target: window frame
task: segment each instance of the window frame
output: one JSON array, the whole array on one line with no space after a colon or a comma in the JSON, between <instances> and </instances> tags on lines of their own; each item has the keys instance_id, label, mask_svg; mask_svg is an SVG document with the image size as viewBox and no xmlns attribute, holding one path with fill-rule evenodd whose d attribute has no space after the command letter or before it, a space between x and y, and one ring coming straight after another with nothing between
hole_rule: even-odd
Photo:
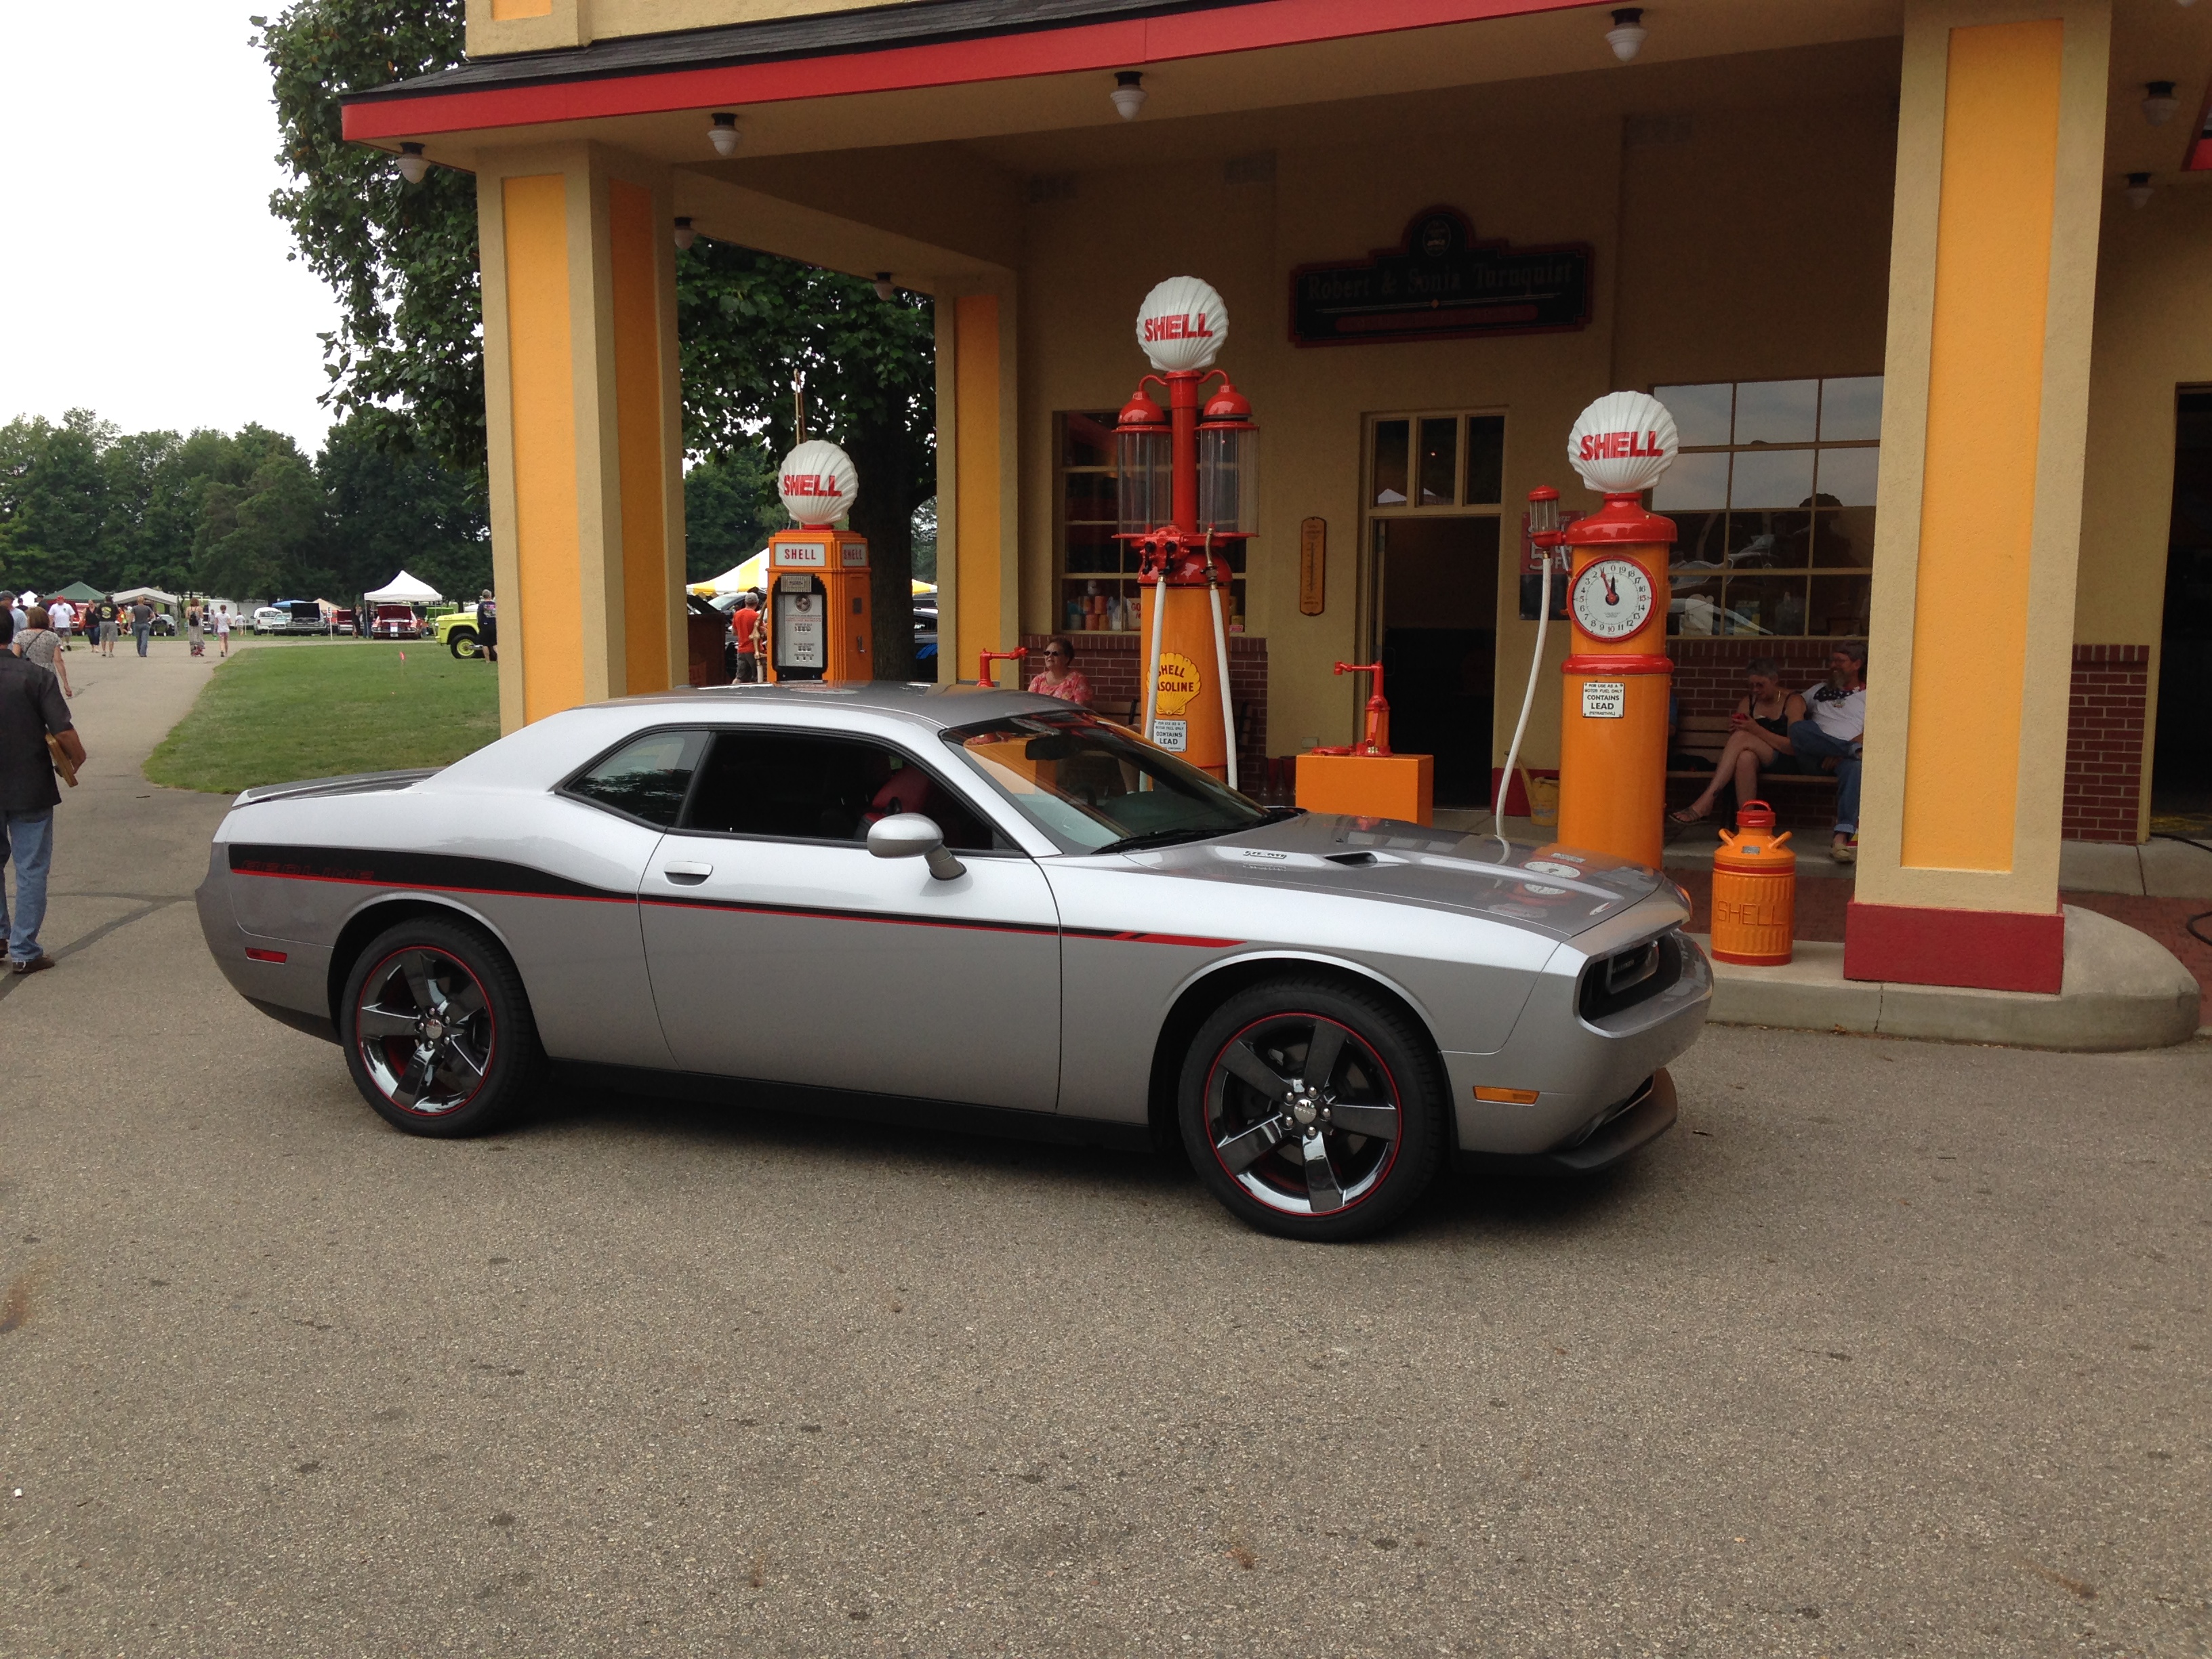
<instances>
[{"instance_id":1,"label":"window frame","mask_svg":"<svg viewBox=\"0 0 2212 1659\"><path fill-rule=\"evenodd\" d=\"M710 735L714 729L693 721L672 721L639 729L618 738L556 781L549 793L662 835L678 832L673 827L655 823L574 789L580 780L626 749L649 738L672 732L702 732ZM679 823L689 808L700 768L695 765L677 816Z\"/></svg>"},{"instance_id":2,"label":"window frame","mask_svg":"<svg viewBox=\"0 0 2212 1659\"><path fill-rule=\"evenodd\" d=\"M1808 632L1812 617L1812 582L1820 579L1856 579L1872 586L1874 540L1869 535L1863 564L1826 567L1818 563L1818 529L1823 513L1838 519L1846 512L1877 513L1877 506L1736 508L1729 499L1734 493L1734 458L1739 455L1808 453L1814 455L1813 501L1818 501L1820 453L1861 449L1875 453L1878 478L1881 438L1827 440L1820 433L1830 383L1868 380L1886 381L1881 368L1869 373L1788 374L1728 381L1674 380L1663 384L1667 388L1727 386L1730 392L1729 441L1724 444L1681 445L1677 457L1719 454L1729 457L1728 482L1719 507L1658 508L1656 489L1644 492L1651 512L1718 517L1722 521L1721 566L1717 571L1697 566L1698 574L1718 580L1718 589L1711 602L1722 625L1711 633L1686 633L1677 627L1682 613L1668 611L1667 640L1834 641L1863 638L1871 621L1871 611L1856 629L1844 633ZM1742 388L1808 380L1815 386L1814 437L1804 441L1738 442L1734 429ZM1744 514L1803 513L1808 521L1808 562L1787 568L1761 568L1734 572L1726 562L1732 530L1729 521L1741 510ZM1730 631L1725 625L1735 614L1727 606L1729 583L1752 578L1774 586L1776 579L1802 580L1804 629L1790 634L1764 629L1752 632ZM1670 588L1679 559L1669 556ZM1646 388L1655 398L1661 395L1660 382Z\"/></svg>"}]
</instances>

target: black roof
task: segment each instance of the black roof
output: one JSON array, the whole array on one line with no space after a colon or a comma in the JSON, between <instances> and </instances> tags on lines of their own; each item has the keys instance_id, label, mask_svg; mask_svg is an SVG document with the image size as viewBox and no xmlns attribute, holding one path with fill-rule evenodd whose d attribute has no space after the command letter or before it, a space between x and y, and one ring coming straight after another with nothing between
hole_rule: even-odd
<instances>
[{"instance_id":1,"label":"black roof","mask_svg":"<svg viewBox=\"0 0 2212 1659\"><path fill-rule=\"evenodd\" d=\"M829 56L1046 31L1093 23L1231 8L1254 0L920 0L823 15L608 40L577 48L498 56L343 96L349 105L527 85L646 75L666 71Z\"/></svg>"}]
</instances>

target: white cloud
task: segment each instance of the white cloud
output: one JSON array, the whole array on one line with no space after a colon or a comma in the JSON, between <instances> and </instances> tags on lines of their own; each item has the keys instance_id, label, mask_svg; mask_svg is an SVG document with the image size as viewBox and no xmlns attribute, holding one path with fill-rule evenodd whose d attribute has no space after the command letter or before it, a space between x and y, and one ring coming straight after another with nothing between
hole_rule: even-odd
<instances>
[{"instance_id":1,"label":"white cloud","mask_svg":"<svg viewBox=\"0 0 2212 1659\"><path fill-rule=\"evenodd\" d=\"M123 0L97 7L51 3L8 7L8 47L0 60L0 420L85 406L127 429L237 428L252 420L293 434L310 454L320 446L330 416L315 401L327 385L318 334L337 323L334 301L301 263L287 261L290 235L266 207L282 177L267 69L248 43L252 13L281 11L283 0Z\"/></svg>"}]
</instances>

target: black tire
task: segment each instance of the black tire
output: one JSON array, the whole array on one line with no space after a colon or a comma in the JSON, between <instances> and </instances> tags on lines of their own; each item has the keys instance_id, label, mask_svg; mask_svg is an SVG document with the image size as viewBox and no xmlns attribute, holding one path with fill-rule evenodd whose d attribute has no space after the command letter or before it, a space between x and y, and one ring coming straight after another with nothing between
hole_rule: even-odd
<instances>
[{"instance_id":1,"label":"black tire","mask_svg":"<svg viewBox=\"0 0 2212 1659\"><path fill-rule=\"evenodd\" d=\"M527 1101L543 1070L544 1056L522 981L503 950L482 929L465 921L416 915L386 929L365 948L348 974L337 1012L341 1041L354 1082L372 1107L396 1128L432 1137L462 1137L492 1129Z\"/></svg>"},{"instance_id":2,"label":"black tire","mask_svg":"<svg viewBox=\"0 0 2212 1659\"><path fill-rule=\"evenodd\" d=\"M471 659L479 654L478 635L473 631L465 628L455 628L447 637L450 654L457 659Z\"/></svg>"},{"instance_id":3,"label":"black tire","mask_svg":"<svg viewBox=\"0 0 2212 1659\"><path fill-rule=\"evenodd\" d=\"M1447 1089L1440 1060L1425 1031L1383 997L1332 981L1300 976L1262 982L1231 997L1194 1036L1178 1079L1178 1116L1187 1153L1200 1177L1233 1215L1257 1229L1304 1242L1341 1242L1371 1236L1398 1220L1430 1186L1445 1152ZM1305 1059L1323 1042L1332 1045L1325 1081L1308 1089L1304 1078ZM1318 1169L1307 1155L1318 1143Z\"/></svg>"}]
</instances>

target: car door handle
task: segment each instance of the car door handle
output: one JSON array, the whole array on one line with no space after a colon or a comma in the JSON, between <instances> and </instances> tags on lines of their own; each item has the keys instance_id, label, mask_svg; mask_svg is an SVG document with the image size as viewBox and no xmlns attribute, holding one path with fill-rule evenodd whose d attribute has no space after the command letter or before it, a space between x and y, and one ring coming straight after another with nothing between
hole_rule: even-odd
<instances>
[{"instance_id":1,"label":"car door handle","mask_svg":"<svg viewBox=\"0 0 2212 1659\"><path fill-rule=\"evenodd\" d=\"M713 865L696 862L672 862L664 867L662 873L669 881L681 884L696 884L703 881L713 873Z\"/></svg>"}]
</instances>

